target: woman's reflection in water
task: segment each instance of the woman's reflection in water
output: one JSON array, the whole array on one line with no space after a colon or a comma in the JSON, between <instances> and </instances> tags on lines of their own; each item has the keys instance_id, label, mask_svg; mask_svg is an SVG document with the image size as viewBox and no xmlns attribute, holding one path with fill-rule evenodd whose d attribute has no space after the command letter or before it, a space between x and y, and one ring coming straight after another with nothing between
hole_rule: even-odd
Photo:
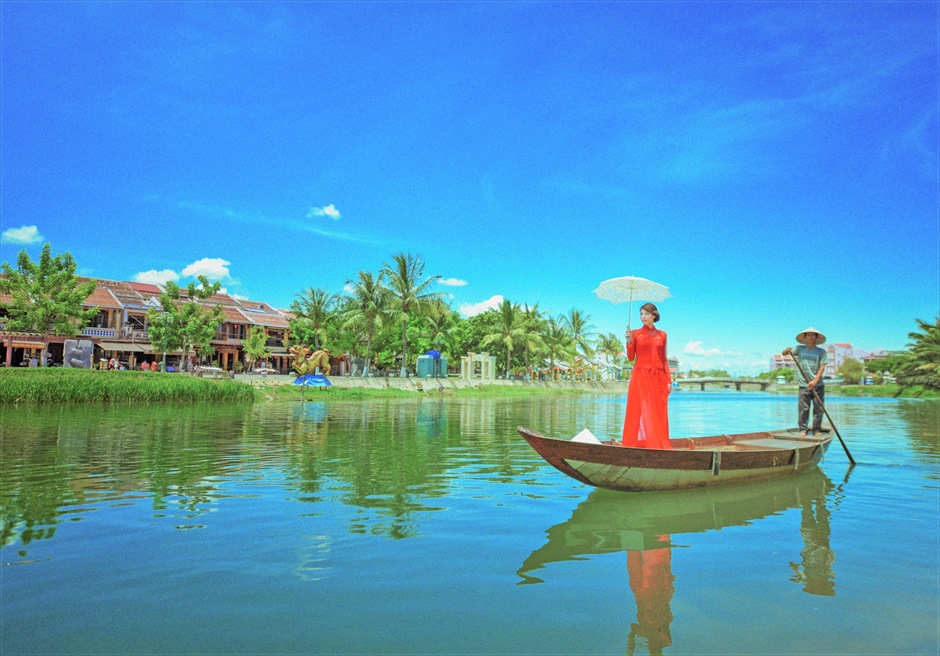
<instances>
[{"instance_id":1,"label":"woman's reflection in water","mask_svg":"<svg viewBox=\"0 0 940 656\"><path fill-rule=\"evenodd\" d=\"M533 574L553 563L584 559L586 555L625 552L629 584L636 603L636 622L631 622L627 643L627 653L661 654L672 645L671 624L673 620L671 605L676 589L671 564L672 538L694 533L705 533L732 526L746 526L767 517L779 516L792 510L800 512L800 540L785 534L786 550L801 554L800 563L791 562L792 580L802 585L805 593L835 596L834 554L830 546L830 511L837 510L846 480L834 490L831 480L817 469L798 477L756 484L721 488L685 490L643 497L641 504L626 494L596 490L577 506L569 519L548 529L546 543L528 556L518 571L522 585L544 582ZM695 558L695 551L684 550L683 558ZM697 584L691 581L686 584L692 588Z\"/></svg>"},{"instance_id":2,"label":"woman's reflection in water","mask_svg":"<svg viewBox=\"0 0 940 656\"><path fill-rule=\"evenodd\" d=\"M675 589L673 583L675 578L672 573L670 539L670 535L659 535L654 537L662 546L647 549L627 551L627 566L630 587L636 599L637 613L637 622L631 625L628 641L628 654L635 654L637 637L645 638L649 654L663 654L663 648L671 644L670 624L673 618L670 605Z\"/></svg>"}]
</instances>

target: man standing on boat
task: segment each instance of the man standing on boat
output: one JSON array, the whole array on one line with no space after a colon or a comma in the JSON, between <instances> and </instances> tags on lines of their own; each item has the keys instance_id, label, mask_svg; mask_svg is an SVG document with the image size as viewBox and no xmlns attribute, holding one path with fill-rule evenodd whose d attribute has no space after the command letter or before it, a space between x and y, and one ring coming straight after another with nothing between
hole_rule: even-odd
<instances>
[{"instance_id":1,"label":"man standing on boat","mask_svg":"<svg viewBox=\"0 0 940 656\"><path fill-rule=\"evenodd\" d=\"M827 351L818 347L826 341L826 336L810 326L796 336L797 347L788 347L781 352L783 356L791 355L797 363L796 373L799 386L799 406L798 416L800 435L807 436L810 402L813 406L813 433L817 438L822 435L823 400L825 391L822 377L827 361ZM815 374L809 381L804 378L804 371L807 377Z\"/></svg>"}]
</instances>

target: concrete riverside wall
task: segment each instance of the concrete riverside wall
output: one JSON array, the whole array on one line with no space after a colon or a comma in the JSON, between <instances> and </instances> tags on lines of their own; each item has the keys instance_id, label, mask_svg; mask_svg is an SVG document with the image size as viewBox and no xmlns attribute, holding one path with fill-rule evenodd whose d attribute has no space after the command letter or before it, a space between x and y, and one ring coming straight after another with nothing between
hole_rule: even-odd
<instances>
[{"instance_id":1,"label":"concrete riverside wall","mask_svg":"<svg viewBox=\"0 0 940 656\"><path fill-rule=\"evenodd\" d=\"M329 376L329 380L335 388L399 389L418 391L425 390L469 388L493 385L551 389L574 389L594 391L601 393L627 393L628 382L584 382L507 380L503 379L487 380L464 380L456 377L440 378L357 377L337 376ZM264 376L249 374L239 374L237 380L258 384L292 384L296 376L272 375Z\"/></svg>"}]
</instances>

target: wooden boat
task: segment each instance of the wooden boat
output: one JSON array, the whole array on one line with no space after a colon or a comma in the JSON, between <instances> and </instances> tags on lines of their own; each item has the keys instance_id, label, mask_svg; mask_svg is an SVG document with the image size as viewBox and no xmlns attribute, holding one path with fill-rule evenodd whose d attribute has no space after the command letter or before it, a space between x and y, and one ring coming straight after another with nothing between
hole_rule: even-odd
<instances>
[{"instance_id":1,"label":"wooden boat","mask_svg":"<svg viewBox=\"0 0 940 656\"><path fill-rule=\"evenodd\" d=\"M657 450L622 446L618 440L586 442L546 437L531 429L519 427L518 431L539 455L558 470L588 485L620 491L651 491L702 487L747 481L765 480L799 473L818 465L832 441L832 433L826 430L822 437L800 436L797 429L688 438L670 439L672 449Z\"/></svg>"}]
</instances>

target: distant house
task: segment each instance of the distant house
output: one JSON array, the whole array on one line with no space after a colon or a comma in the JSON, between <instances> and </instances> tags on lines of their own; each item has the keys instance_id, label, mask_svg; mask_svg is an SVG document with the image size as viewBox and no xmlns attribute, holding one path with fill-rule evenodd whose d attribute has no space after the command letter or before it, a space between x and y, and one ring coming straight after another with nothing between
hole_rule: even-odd
<instances>
[{"instance_id":1,"label":"distant house","mask_svg":"<svg viewBox=\"0 0 940 656\"><path fill-rule=\"evenodd\" d=\"M795 369L794 359L790 355L785 356L781 354L774 354L770 359L770 371L776 371L780 369Z\"/></svg>"},{"instance_id":2,"label":"distant house","mask_svg":"<svg viewBox=\"0 0 940 656\"><path fill-rule=\"evenodd\" d=\"M151 344L147 311L151 308L161 308L158 298L163 291L159 286L143 283L98 279L94 290L83 303L86 308L98 306L99 312L81 332L78 338L91 340L95 347L93 362L115 358L128 367L135 368L143 361L151 362L162 358L161 344ZM207 306L221 305L225 317L212 342L220 367L231 370L238 361L244 362L242 343L250 327L257 325L266 329L273 368L286 373L290 366L290 356L285 346L288 335L289 312L277 309L266 303L236 298L226 294L218 294L204 302ZM55 363L62 363L65 340L73 337L8 333L0 317L0 343L5 347L0 353L6 366L16 366L23 362L50 358ZM167 366L178 366L182 352L167 353Z\"/></svg>"}]
</instances>

